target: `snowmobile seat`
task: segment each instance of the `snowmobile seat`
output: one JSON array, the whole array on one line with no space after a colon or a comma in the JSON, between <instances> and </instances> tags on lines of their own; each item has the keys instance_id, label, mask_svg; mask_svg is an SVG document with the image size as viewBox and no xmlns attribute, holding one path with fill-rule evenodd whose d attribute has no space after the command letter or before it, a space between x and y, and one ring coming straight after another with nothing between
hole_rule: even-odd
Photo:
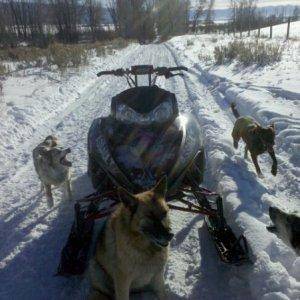
<instances>
[{"instance_id":1,"label":"snowmobile seat","mask_svg":"<svg viewBox=\"0 0 300 300\"><path fill-rule=\"evenodd\" d=\"M138 123L141 125L148 125L152 123L164 123L175 119L178 115L178 105L174 94L155 86L148 87L147 85L142 87L137 87L126 90L113 98L111 104L111 116L118 121L129 123Z\"/></svg>"}]
</instances>

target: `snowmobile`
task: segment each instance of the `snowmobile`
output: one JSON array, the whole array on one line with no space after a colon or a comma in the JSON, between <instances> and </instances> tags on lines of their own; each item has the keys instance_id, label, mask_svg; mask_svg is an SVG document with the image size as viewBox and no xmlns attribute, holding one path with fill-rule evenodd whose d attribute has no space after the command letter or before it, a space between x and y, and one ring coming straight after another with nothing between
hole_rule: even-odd
<instances>
[{"instance_id":1,"label":"snowmobile","mask_svg":"<svg viewBox=\"0 0 300 300\"><path fill-rule=\"evenodd\" d=\"M220 195L201 186L205 169L205 153L203 137L200 126L193 115L180 113L175 94L158 87L156 83L158 77L163 76L167 79L176 76L184 76L183 71L189 71L184 67L159 67L155 68L151 65L138 65L130 68L99 72L97 76L111 75L126 78L130 88L112 98L110 115L94 120L89 130L88 137L88 173L96 192L76 202L75 207L75 219L66 246L62 249L61 259L58 269L58 275L78 275L83 273L86 267L95 221L110 214L119 202L118 188L123 187L133 193L137 193L150 189L163 176L167 176L168 182L168 191L166 199L170 209L205 215L205 222L221 260L226 263L238 265L249 260L247 242L242 234L238 239L224 218L223 212L222 199ZM148 86L138 86L138 79L140 75L147 76Z\"/></svg>"}]
</instances>

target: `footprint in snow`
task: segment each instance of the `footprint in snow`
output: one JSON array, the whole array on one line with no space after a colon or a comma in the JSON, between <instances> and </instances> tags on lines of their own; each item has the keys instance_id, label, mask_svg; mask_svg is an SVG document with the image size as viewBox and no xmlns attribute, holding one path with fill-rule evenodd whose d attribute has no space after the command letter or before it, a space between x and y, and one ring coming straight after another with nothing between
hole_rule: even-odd
<instances>
[{"instance_id":1,"label":"footprint in snow","mask_svg":"<svg viewBox=\"0 0 300 300\"><path fill-rule=\"evenodd\" d=\"M57 124L56 127L57 130L62 130L64 126L64 124L65 123L61 122Z\"/></svg>"}]
</instances>

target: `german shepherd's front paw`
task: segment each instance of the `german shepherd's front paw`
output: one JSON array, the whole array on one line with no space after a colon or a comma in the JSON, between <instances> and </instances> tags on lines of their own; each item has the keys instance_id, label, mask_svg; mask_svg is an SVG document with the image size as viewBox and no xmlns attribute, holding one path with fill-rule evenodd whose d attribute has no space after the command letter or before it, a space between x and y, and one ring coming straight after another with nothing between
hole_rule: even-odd
<instances>
[{"instance_id":1,"label":"german shepherd's front paw","mask_svg":"<svg viewBox=\"0 0 300 300\"><path fill-rule=\"evenodd\" d=\"M257 176L262 179L264 178L264 175L262 173L258 173Z\"/></svg>"}]
</instances>

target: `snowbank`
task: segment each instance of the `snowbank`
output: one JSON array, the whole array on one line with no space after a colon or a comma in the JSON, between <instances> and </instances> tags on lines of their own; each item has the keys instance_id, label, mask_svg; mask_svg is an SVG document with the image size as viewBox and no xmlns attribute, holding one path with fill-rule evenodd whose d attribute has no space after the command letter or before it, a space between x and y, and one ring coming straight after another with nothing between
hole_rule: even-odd
<instances>
[{"instance_id":1,"label":"snowbank","mask_svg":"<svg viewBox=\"0 0 300 300\"><path fill-rule=\"evenodd\" d=\"M186 86L190 91L188 98L192 101L194 113L203 127L207 143L206 147L208 155L207 185L217 189L223 195L225 212L226 217L236 233L243 232L247 238L251 248L253 265L249 267L242 277L246 276L253 299L296 299L300 298L299 280L297 268L299 260L291 249L275 236L266 230L266 226L270 221L268 215L268 209L270 205L275 205L290 211L296 210L300 211L299 153L300 145L300 112L299 67L298 42L288 42L287 50L292 55L288 58L286 52L282 63L265 68L252 67L244 69L236 64L217 67L213 65L211 59L215 44L227 43L232 37L211 35L177 37L170 40L168 47L176 58L178 64L183 64L190 68L191 73L186 81ZM263 125L275 123L276 133L276 152L279 163L279 169L277 177L273 177L270 173L271 161L267 154L259 158L265 178L261 179L257 178L252 162L244 159L242 145L236 153L232 145L231 131L235 120L230 109L230 102L235 102L239 111L242 115L250 115ZM289 87L277 84L288 80L291 82ZM280 73L283 68L289 72L289 78L285 72Z\"/></svg>"}]
</instances>

